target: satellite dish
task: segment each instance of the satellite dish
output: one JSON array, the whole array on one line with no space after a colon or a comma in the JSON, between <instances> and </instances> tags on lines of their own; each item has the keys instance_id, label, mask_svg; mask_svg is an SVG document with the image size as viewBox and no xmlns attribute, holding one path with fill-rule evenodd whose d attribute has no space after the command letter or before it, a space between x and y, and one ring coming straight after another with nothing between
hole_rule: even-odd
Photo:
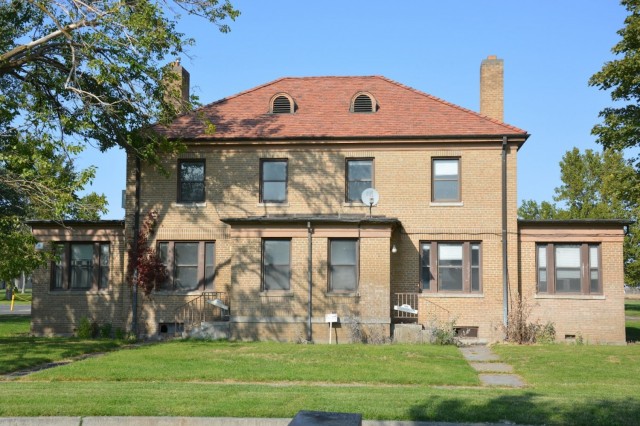
<instances>
[{"instance_id":1,"label":"satellite dish","mask_svg":"<svg viewBox=\"0 0 640 426\"><path fill-rule=\"evenodd\" d=\"M366 205L370 206L374 206L378 204L379 200L379 195L377 191L373 188L367 188L362 192L361 197L361 201Z\"/></svg>"}]
</instances>

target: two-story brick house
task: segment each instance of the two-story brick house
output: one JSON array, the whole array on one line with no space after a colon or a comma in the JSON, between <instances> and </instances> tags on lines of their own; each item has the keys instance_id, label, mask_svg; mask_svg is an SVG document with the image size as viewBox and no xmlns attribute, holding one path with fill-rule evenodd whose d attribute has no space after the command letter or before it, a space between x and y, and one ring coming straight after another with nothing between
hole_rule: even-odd
<instances>
[{"instance_id":1,"label":"two-story brick house","mask_svg":"<svg viewBox=\"0 0 640 426\"><path fill-rule=\"evenodd\" d=\"M579 335L591 341L624 343L622 239L625 221L558 222L517 220L516 171L518 150L528 138L527 132L502 122L502 61L490 56L481 67L481 114L475 113L383 77L317 77L280 79L213 103L177 118L171 125L155 129L168 138L184 141L187 151L163 161L170 176L128 157L126 222L112 225L108 236L99 224L79 224L65 233L48 223L33 222L34 234L42 241L52 241L64 256L49 269L40 271L34 283L33 333L71 333L81 315L124 328L136 327L141 335L152 336L196 323L210 314L223 316L223 328L234 339L330 340L325 315L337 312L338 320L331 338L339 342L349 341L350 324L357 322L367 332L390 336L396 323L428 324L431 320L452 320L483 342L502 339L501 325L514 298L525 294L533 306L533 319L555 322L559 339ZM159 223L152 241L169 272L169 280L158 284L150 297L133 294L124 282L124 235L132 236L136 219L156 211ZM366 188L375 188L380 198L364 204L360 195ZM205 301L217 298L230 308L225 312ZM110 279L102 281L102 263L109 264ZM76 237L92 241L74 244Z\"/></svg>"}]
</instances>

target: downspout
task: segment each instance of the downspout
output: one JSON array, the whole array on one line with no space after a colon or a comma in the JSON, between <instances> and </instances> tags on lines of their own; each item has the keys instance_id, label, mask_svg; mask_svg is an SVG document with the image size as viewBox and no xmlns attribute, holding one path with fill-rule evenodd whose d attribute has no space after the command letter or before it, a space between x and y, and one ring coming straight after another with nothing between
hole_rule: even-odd
<instances>
[{"instance_id":1,"label":"downspout","mask_svg":"<svg viewBox=\"0 0 640 426\"><path fill-rule=\"evenodd\" d=\"M508 140L507 136L503 136L502 145L502 183L502 252L503 274L503 321L505 328L508 323L508 301L509 297L508 280L508 264L507 237L508 233L507 226L507 156Z\"/></svg>"},{"instance_id":2,"label":"downspout","mask_svg":"<svg viewBox=\"0 0 640 426\"><path fill-rule=\"evenodd\" d=\"M308 238L308 330L307 341L310 342L312 341L312 263L312 238L313 230L311 226L311 221L307 222Z\"/></svg>"},{"instance_id":3,"label":"downspout","mask_svg":"<svg viewBox=\"0 0 640 426\"><path fill-rule=\"evenodd\" d=\"M134 222L133 226L134 230L133 241L133 252L137 254L140 222L140 196L141 188L140 184L141 178L141 162L140 157L136 154L135 175L135 199ZM137 307L138 297L138 278L137 267L133 274L133 279L132 322L132 331L134 336L138 337Z\"/></svg>"}]
</instances>

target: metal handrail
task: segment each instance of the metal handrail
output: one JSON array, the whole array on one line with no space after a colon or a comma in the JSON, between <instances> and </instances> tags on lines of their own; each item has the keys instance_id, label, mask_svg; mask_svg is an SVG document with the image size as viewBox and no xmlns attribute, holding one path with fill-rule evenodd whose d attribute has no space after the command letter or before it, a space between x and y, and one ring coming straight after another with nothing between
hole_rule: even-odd
<instances>
[{"instance_id":1,"label":"metal handrail","mask_svg":"<svg viewBox=\"0 0 640 426\"><path fill-rule=\"evenodd\" d=\"M418 293L394 293L395 299L394 305L397 306L408 305L417 310L418 308ZM392 309L394 319L418 319L418 314Z\"/></svg>"},{"instance_id":2,"label":"metal handrail","mask_svg":"<svg viewBox=\"0 0 640 426\"><path fill-rule=\"evenodd\" d=\"M204 292L185 303L176 309L174 319L176 332L178 329L178 324L183 324L185 331L191 330L195 325L203 322L228 320L230 314L230 310L224 310L207 302L217 299L221 300L225 305L229 306L228 294L225 292Z\"/></svg>"}]
</instances>

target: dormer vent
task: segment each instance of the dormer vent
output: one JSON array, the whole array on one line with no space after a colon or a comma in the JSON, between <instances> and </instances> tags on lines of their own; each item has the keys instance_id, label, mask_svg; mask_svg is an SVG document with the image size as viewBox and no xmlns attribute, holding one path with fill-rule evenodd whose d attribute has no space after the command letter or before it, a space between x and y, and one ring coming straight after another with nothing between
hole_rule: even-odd
<instances>
[{"instance_id":1,"label":"dormer vent","mask_svg":"<svg viewBox=\"0 0 640 426\"><path fill-rule=\"evenodd\" d=\"M351 112L360 113L372 113L376 111L376 104L375 100L371 94L365 93L359 93L353 98L351 106Z\"/></svg>"},{"instance_id":2,"label":"dormer vent","mask_svg":"<svg viewBox=\"0 0 640 426\"><path fill-rule=\"evenodd\" d=\"M278 94L272 98L271 107L270 109L272 114L289 114L294 112L294 104L293 99L289 96L285 94Z\"/></svg>"}]
</instances>

